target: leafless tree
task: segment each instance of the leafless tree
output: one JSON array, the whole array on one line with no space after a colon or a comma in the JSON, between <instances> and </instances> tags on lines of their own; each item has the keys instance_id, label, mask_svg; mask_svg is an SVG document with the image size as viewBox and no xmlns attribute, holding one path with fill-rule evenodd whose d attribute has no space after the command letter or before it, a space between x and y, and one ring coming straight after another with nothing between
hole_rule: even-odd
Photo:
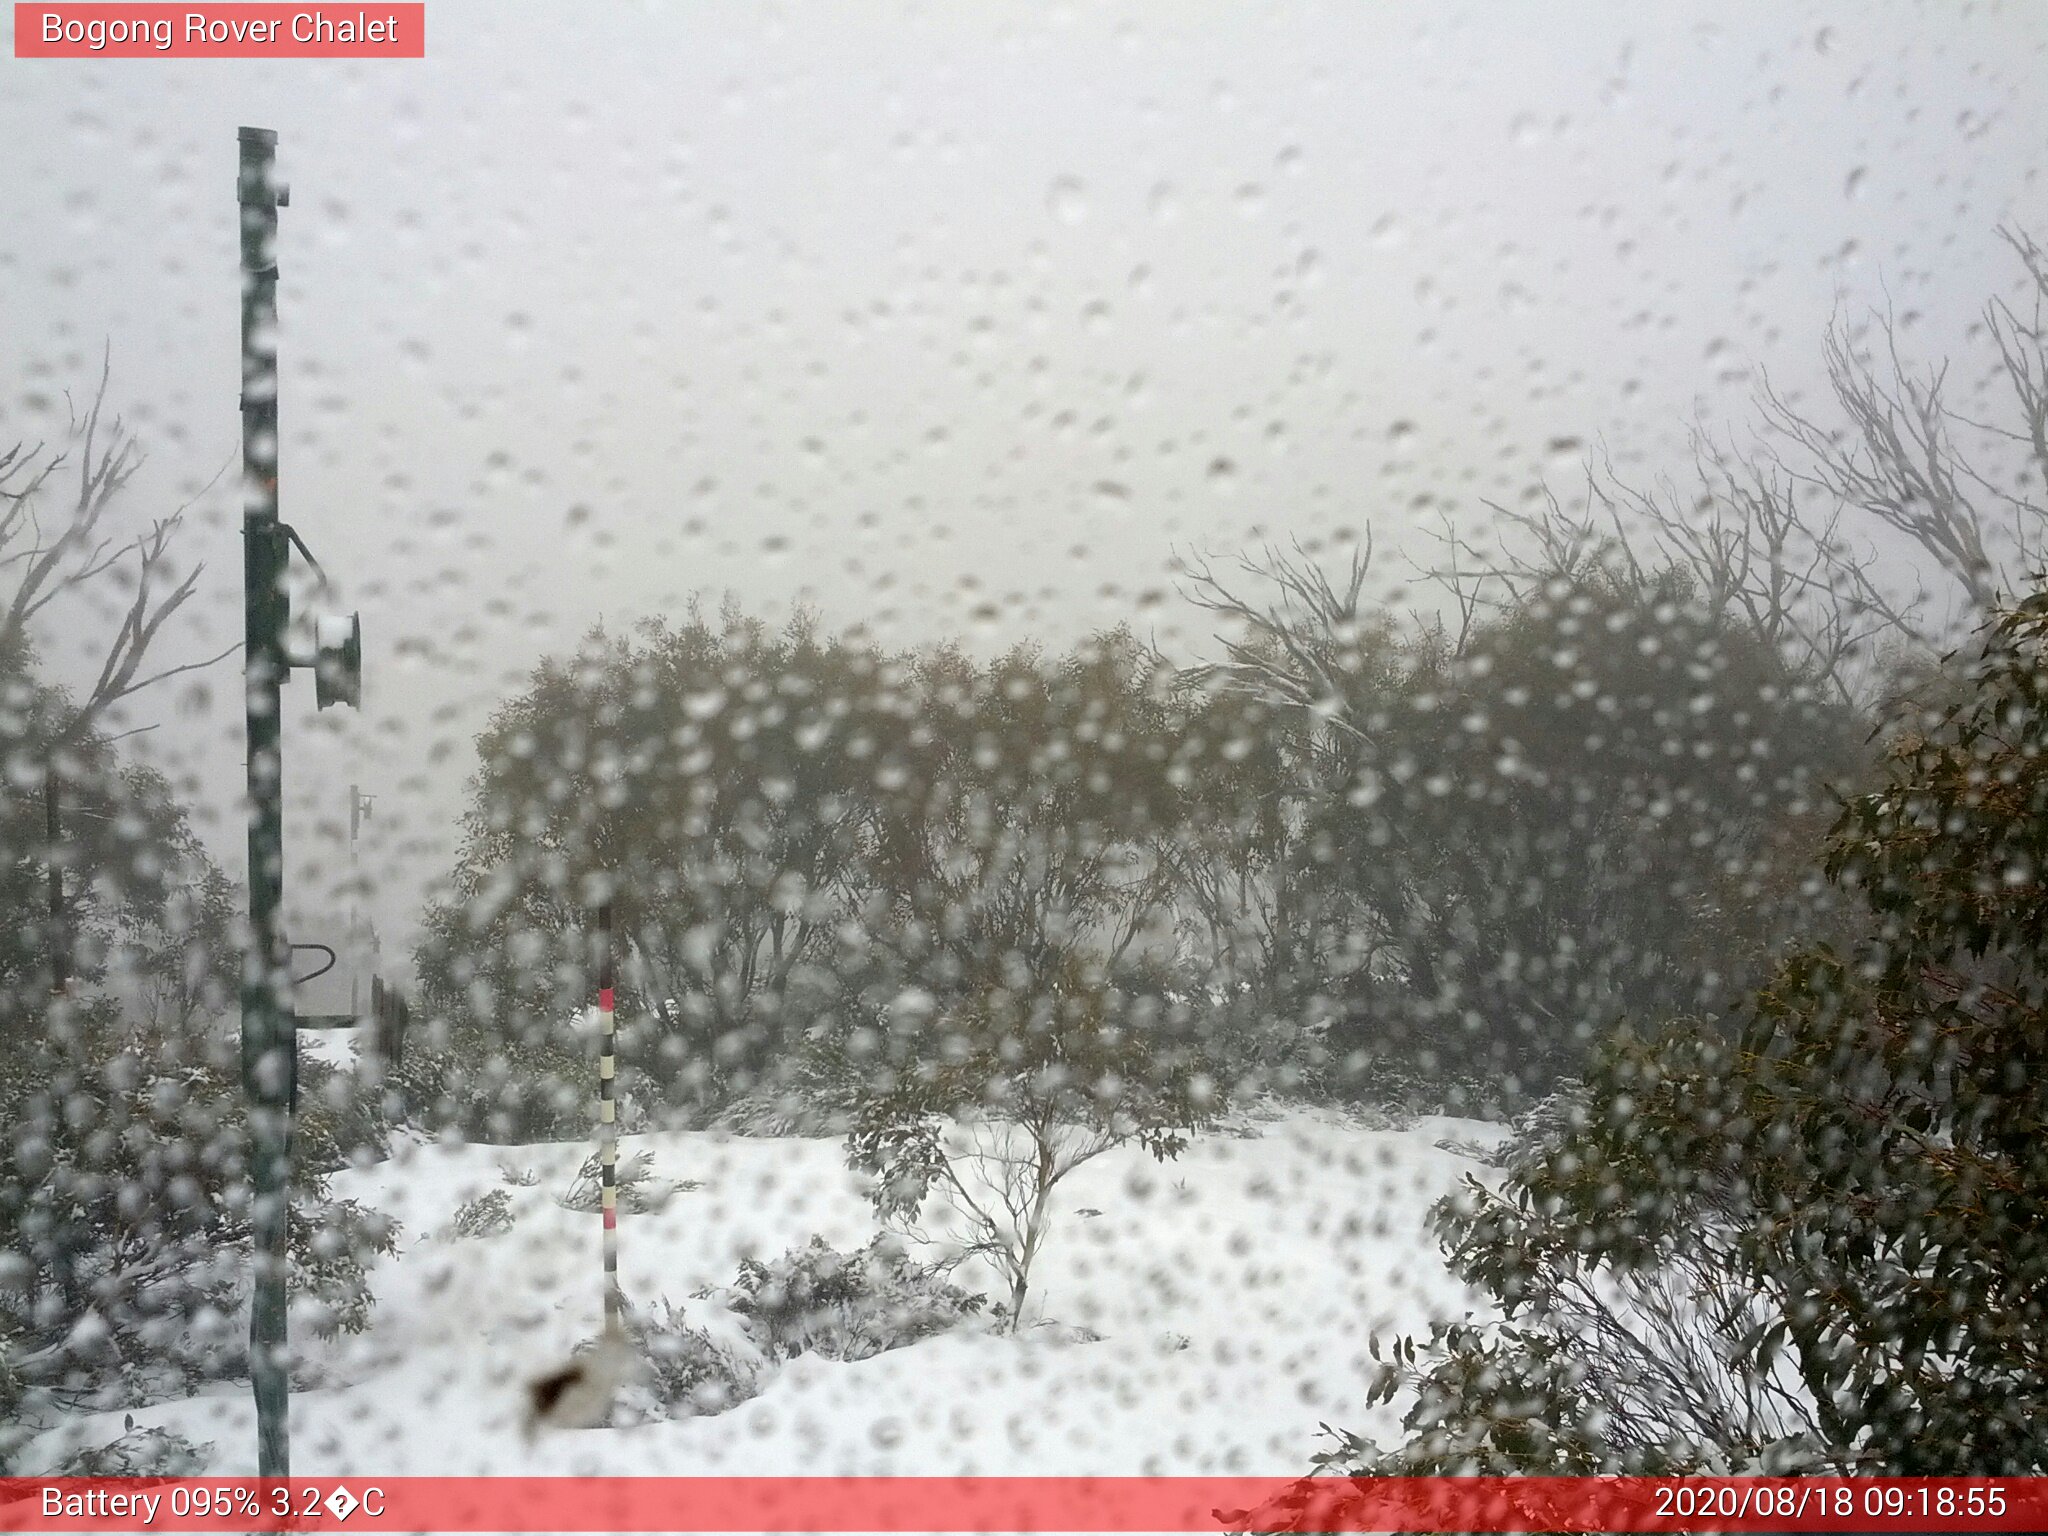
<instances>
[{"instance_id":1,"label":"leafless tree","mask_svg":"<svg viewBox=\"0 0 2048 1536\"><path fill-rule=\"evenodd\" d=\"M44 791L54 991L63 991L68 979L68 950L62 886L60 791L65 755L95 734L115 706L172 677L211 665L232 652L233 646L212 657L150 670L148 664L166 623L195 593L202 565L177 576L170 556L187 507L131 531L118 527L120 502L143 461L138 441L119 416L106 415L110 368L105 360L89 406L71 413L66 447L18 443L0 453L0 595L0 665L25 673L33 650L33 629L54 602L100 585L114 585L126 593L89 689L69 700L48 741Z\"/></svg>"},{"instance_id":2,"label":"leafless tree","mask_svg":"<svg viewBox=\"0 0 2048 1536\"><path fill-rule=\"evenodd\" d=\"M1297 544L1290 555L1268 547L1258 559L1248 556L1238 562L1242 577L1278 590L1263 605L1238 594L1201 558L1186 562L1184 592L1193 602L1225 623L1218 637L1226 659L1198 674L1201 678L1306 712L1337 732L1357 734L1361 728L1344 707L1349 695L1344 680L1368 664L1374 649L1369 642L1385 633L1384 619L1366 608L1363 593L1373 558L1371 531L1352 553L1343 576L1335 581Z\"/></svg>"},{"instance_id":3,"label":"leafless tree","mask_svg":"<svg viewBox=\"0 0 2048 1536\"><path fill-rule=\"evenodd\" d=\"M2001 366L2020 412L2021 427L1987 429L2023 445L2044 492L2048 494L2048 252L2029 234L2009 228L2001 232L2026 271L2030 290L2023 315L2003 299L1995 299L1986 307L1985 322L2001 357ZM2041 504L2017 497L2017 507L2033 517L2045 514Z\"/></svg>"},{"instance_id":4,"label":"leafless tree","mask_svg":"<svg viewBox=\"0 0 2048 1536\"><path fill-rule=\"evenodd\" d=\"M1220 695L1215 713L1228 720L1232 707L1264 710L1231 723L1242 738L1262 744L1245 767L1204 786L1205 814L1183 831L1167 856L1176 880L1184 948L1220 992L1252 1003L1263 1018L1314 1018L1324 1011L1319 997L1333 967L1343 975L1372 967L1387 938L1380 925L1349 899L1335 900L1318 873L1312 825L1315 809L1342 792L1375 727L1358 709L1359 698L1377 694L1400 664L1394 623L1365 598L1375 549L1369 532L1335 580L1300 547L1240 559L1236 578L1219 575L1206 559L1185 562L1184 593L1219 620L1220 662L1184 673L1189 690ZM1261 588L1270 594L1264 602L1243 594Z\"/></svg>"},{"instance_id":5,"label":"leafless tree","mask_svg":"<svg viewBox=\"0 0 2048 1536\"><path fill-rule=\"evenodd\" d=\"M1991 299L1982 316L2016 420L2004 423L1975 420L1950 403L1947 365L1917 366L1901 347L1899 322L1890 308L1867 318L1872 342L1861 340L1861 326L1838 314L1822 343L1834 420L1796 405L1767 380L1759 396L1760 433L1741 450L1696 431L1689 476L1634 485L1604 459L1591 465L1575 505L1543 486L1533 512L1489 504L1499 549L1489 554L1445 526L1437 560L1420 571L1452 597L1466 634L1478 607L1524 599L1536 583L1575 576L1591 560L1639 577L1674 565L1689 576L1707 609L1743 621L1849 700L1868 704L1886 683L1887 651L1928 656L1985 615L2014 581L2048 562L2048 253L2032 235L2002 230L2025 275L2026 299ZM2020 453L2023 472L2004 481L1977 466L1964 441L2003 443ZM1902 544L1930 563L1904 580L1896 554ZM1938 573L1952 601L1944 607L1922 573Z\"/></svg>"},{"instance_id":6,"label":"leafless tree","mask_svg":"<svg viewBox=\"0 0 2048 1536\"><path fill-rule=\"evenodd\" d=\"M24 657L30 649L32 627L54 601L100 582L117 583L128 595L113 631L106 641L94 682L75 704L60 734L59 746L72 744L97 728L112 707L173 676L207 667L232 652L233 646L209 658L147 671L146 665L167 621L193 597L203 565L177 575L170 556L188 506L131 531L117 528L118 504L143 461L138 439L119 416L106 416L109 369L105 362L89 406L71 414L68 445L54 450L20 443L0 452L0 570L12 586L0 604L0 657Z\"/></svg>"},{"instance_id":7,"label":"leafless tree","mask_svg":"<svg viewBox=\"0 0 2048 1536\"><path fill-rule=\"evenodd\" d=\"M2017 411L2017 426L1977 420L1950 403L1947 363L1919 366L1901 348L1899 321L1890 308L1870 317L1873 341L1860 345L1857 327L1838 316L1823 342L1830 393L1843 422L1833 426L1790 402L1767 381L1761 396L1765 451L1778 468L1785 486L1814 491L1869 530L1898 534L1935 563L1962 602L1961 621L1972 624L2048 556L2048 504L2029 491L2030 482L2048 489L2048 255L2033 236L2011 228L2000 231L2025 273L2028 296L2019 306L1997 297L1985 305L1984 324L1999 357L1995 370ZM2025 463L2020 474L2003 481L1982 469L1964 445L1966 436L2014 445Z\"/></svg>"},{"instance_id":8,"label":"leafless tree","mask_svg":"<svg viewBox=\"0 0 2048 1536\"><path fill-rule=\"evenodd\" d=\"M1052 1228L1052 1192L1073 1172L1129 1140L1114 1127L1071 1123L1044 1108L1017 1120L964 1121L951 1128L941 1141L935 1167L933 1206L951 1229L946 1268L977 1257L994 1268L1008 1289L1005 1308L1006 1327L1013 1332L1021 1328L1034 1265ZM905 1231L922 1239L928 1236L912 1216L898 1219Z\"/></svg>"},{"instance_id":9,"label":"leafless tree","mask_svg":"<svg viewBox=\"0 0 2048 1536\"><path fill-rule=\"evenodd\" d=\"M1515 511L1493 504L1500 547L1489 563L1468 563L1484 554L1448 527L1438 536L1445 555L1422 573L1451 596L1461 616L1459 639L1470 633L1474 613L1487 606L1526 601L1544 582L1575 579L1593 565L1642 589L1674 568L1684 573L1704 610L1730 618L1778 648L1801 672L1827 682L1847 701L1868 702L1878 676L1872 662L1888 640L1926 648L1934 639L1922 616L1925 592L1902 598L1885 587L1874 548L1854 546L1843 534L1844 509L1838 504L1809 509L1819 498L1767 451L1740 455L1697 433L1690 484L1665 479L1646 486L1630 483L1606 460L1589 469L1577 505L1568 505L1547 485L1536 511Z\"/></svg>"}]
</instances>

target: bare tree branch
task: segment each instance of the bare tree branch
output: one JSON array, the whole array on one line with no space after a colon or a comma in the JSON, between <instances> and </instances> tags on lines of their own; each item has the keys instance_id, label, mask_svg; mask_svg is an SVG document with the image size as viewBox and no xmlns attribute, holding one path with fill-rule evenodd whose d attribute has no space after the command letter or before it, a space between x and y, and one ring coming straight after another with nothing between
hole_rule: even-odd
<instances>
[{"instance_id":1,"label":"bare tree branch","mask_svg":"<svg viewBox=\"0 0 2048 1536\"><path fill-rule=\"evenodd\" d=\"M110 512L143 463L139 443L120 417L106 414L111 365L106 358L89 405L71 413L70 446L51 453L42 445L16 445L0 453L0 570L13 574L13 587L0 602L0 655L26 655L33 624L55 601L111 577L132 590L103 649L94 680L60 733L60 742L75 742L91 732L114 706L174 676L211 666L234 652L234 645L209 658L149 671L144 667L166 624L194 596L203 565L171 578L173 548L191 502L127 539L106 530ZM61 484L73 487L51 536L46 536L42 508ZM219 478L218 473L198 494L203 495Z\"/></svg>"},{"instance_id":2,"label":"bare tree branch","mask_svg":"<svg viewBox=\"0 0 2048 1536\"><path fill-rule=\"evenodd\" d=\"M1849 427L1840 435L1788 402L1766 379L1760 400L1766 428L1793 478L1910 540L1952 580L1972 617L1990 610L2007 582L2006 558L2029 561L2040 551L2045 508L1997 487L1969 461L1956 440L1957 425L1987 430L2030 444L2043 474L2048 476L2048 360L2039 323L2023 324L2009 306L1995 300L1987 312L1988 324L2024 423L2022 432L1984 428L1946 403L1947 365L1917 370L1901 354L1896 318L1889 308L1875 319L1880 335L1876 361L1859 348L1849 325L1837 316L1822 345L1831 392ZM2048 273L2040 251L2027 237L2006 233L2039 289ZM2004 504L2000 516L1979 502L1985 491Z\"/></svg>"}]
</instances>

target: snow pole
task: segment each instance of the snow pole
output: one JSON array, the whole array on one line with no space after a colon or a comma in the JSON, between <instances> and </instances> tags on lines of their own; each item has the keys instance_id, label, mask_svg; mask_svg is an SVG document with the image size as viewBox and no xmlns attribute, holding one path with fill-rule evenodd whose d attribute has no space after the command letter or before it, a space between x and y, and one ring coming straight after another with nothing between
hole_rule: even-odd
<instances>
[{"instance_id":1,"label":"snow pole","mask_svg":"<svg viewBox=\"0 0 2048 1536\"><path fill-rule=\"evenodd\" d=\"M606 1334L617 1334L621 1325L622 1298L618 1281L617 1197L616 1172L618 1145L615 1091L615 1054L616 1026L612 936L612 906L608 900L600 904L598 914L598 999L600 1038L599 1087L599 1152L603 1230L604 1306Z\"/></svg>"}]
</instances>

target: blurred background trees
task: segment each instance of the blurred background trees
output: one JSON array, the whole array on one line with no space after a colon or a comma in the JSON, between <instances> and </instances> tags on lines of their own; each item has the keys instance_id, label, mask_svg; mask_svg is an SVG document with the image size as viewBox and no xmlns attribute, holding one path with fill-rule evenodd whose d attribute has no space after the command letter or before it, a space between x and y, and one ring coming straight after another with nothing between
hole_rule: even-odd
<instances>
[{"instance_id":1,"label":"blurred background trees","mask_svg":"<svg viewBox=\"0 0 2048 1536\"><path fill-rule=\"evenodd\" d=\"M1340 1081L1380 1060L1507 1081L1511 1096L1576 1070L1588 1046L1622 1019L1689 1010L1727 990L1802 914L1781 869L1786 830L1821 816L1830 782L1855 772L1860 720L1742 616L1707 608L1684 568L1644 569L1597 549L1472 610L1457 631L1439 621L1402 627L1361 607L1364 554L1343 585L1284 555L1250 567L1281 590L1280 602L1257 608L1205 570L1194 578L1197 597L1239 629L1214 677L1274 709L1293 770L1292 815L1311 849L1308 903L1334 937L1305 956L1324 993L1314 1028Z\"/></svg>"}]
</instances>

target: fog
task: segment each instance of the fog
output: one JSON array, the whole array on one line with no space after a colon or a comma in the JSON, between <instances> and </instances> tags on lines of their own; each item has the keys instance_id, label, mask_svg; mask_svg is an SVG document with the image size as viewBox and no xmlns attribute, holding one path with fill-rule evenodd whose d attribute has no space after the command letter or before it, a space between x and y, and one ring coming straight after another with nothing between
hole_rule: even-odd
<instances>
[{"instance_id":1,"label":"fog","mask_svg":"<svg viewBox=\"0 0 2048 1536\"><path fill-rule=\"evenodd\" d=\"M182 553L207 569L164 659L212 654L240 632L234 128L274 127L293 200L282 221L283 510L364 615L366 707L316 716L301 684L286 728L290 885L305 933L333 912L351 780L379 798L363 847L386 944L402 943L427 885L448 867L475 730L540 657L703 596L774 616L800 604L897 645L954 637L977 649L1131 620L1176 656L1205 650L1205 619L1175 592L1174 555L1299 540L1313 549L1372 528L1426 561L1417 533L1445 513L1479 537L1546 478L1568 485L1591 454L1644 477L1679 467L1694 420L1737 434L1764 374L1792 399L1812 399L1830 315L1889 302L1907 343L1953 358L1961 404L1980 375L1976 308L2012 281L1996 227L2043 223L2048 17L2040 9L1467 7L583 7L435 2L423 62L13 61L0 64L9 215L0 229L0 442L54 437L109 353L113 396L150 448L129 515L194 505ZM232 664L139 701L134 748L169 767L230 872L240 873L241 708ZM62 624L42 636L60 676L85 666Z\"/></svg>"}]
</instances>

